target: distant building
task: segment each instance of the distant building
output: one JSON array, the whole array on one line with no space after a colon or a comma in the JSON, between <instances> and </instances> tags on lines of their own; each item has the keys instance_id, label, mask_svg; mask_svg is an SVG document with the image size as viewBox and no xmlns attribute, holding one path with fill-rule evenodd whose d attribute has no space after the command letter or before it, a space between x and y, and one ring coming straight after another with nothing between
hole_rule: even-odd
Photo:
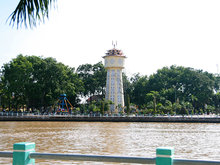
<instances>
[{"instance_id":1,"label":"distant building","mask_svg":"<svg viewBox=\"0 0 220 165\"><path fill-rule=\"evenodd\" d=\"M88 103L93 102L91 101L96 101L97 102L101 101L103 97L100 95L94 95L90 97L85 101Z\"/></svg>"},{"instance_id":2,"label":"distant building","mask_svg":"<svg viewBox=\"0 0 220 165\"><path fill-rule=\"evenodd\" d=\"M124 67L124 62L126 57L121 50L116 49L114 44L114 48L110 50L108 50L106 54L103 58L104 58L104 65L107 70L106 90L106 94L105 96L106 100L111 100L114 104L115 105L111 105L110 110L111 108L111 112L116 113L118 105L119 106L124 107L124 94L123 87L122 74L122 70Z\"/></svg>"}]
</instances>

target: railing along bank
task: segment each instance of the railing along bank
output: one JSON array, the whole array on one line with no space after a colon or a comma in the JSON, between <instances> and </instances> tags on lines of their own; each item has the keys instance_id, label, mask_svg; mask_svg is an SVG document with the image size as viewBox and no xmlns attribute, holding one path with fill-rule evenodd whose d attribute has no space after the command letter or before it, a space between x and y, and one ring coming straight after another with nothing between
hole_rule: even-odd
<instances>
[{"instance_id":1,"label":"railing along bank","mask_svg":"<svg viewBox=\"0 0 220 165\"><path fill-rule=\"evenodd\" d=\"M123 114L108 114L102 115L101 113L97 113L81 114L69 113L71 114L63 113L40 113L22 112L4 112L0 111L0 116L67 116L84 117L177 117L194 118L199 118L197 117L204 118L219 118L220 116L219 114L211 114L209 115L205 114L201 115L197 114L192 115L188 114L190 115L160 115L140 114L129 114L131 115Z\"/></svg>"},{"instance_id":2,"label":"railing along bank","mask_svg":"<svg viewBox=\"0 0 220 165\"><path fill-rule=\"evenodd\" d=\"M13 158L13 165L35 165L35 159L46 159L63 160L84 161L107 162L128 163L148 164L165 165L220 165L220 161L196 160L176 159L174 159L174 150L173 148L165 147L167 148L161 147L156 149L156 157L154 158L136 157L130 157L112 156L90 155L68 154L45 153L39 153L35 152L35 143L23 142L21 143L15 143L13 146L13 152L8 152L0 151L0 157Z\"/></svg>"}]
</instances>

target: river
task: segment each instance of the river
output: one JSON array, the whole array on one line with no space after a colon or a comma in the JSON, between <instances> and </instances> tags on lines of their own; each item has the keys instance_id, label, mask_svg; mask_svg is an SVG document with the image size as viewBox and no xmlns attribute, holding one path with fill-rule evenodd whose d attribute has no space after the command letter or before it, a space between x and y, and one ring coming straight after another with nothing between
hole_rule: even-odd
<instances>
[{"instance_id":1,"label":"river","mask_svg":"<svg viewBox=\"0 0 220 165\"><path fill-rule=\"evenodd\" d=\"M163 147L165 146L174 147L175 151L175 158L192 159L197 159L220 160L220 124L206 123L155 123L109 122L0 122L0 151L12 151L14 143L21 142L36 142L36 152L59 153L89 154L98 155L109 155L130 156L155 157L155 151L157 147ZM47 160L36 160L36 165L85 164L117 164L115 163L105 163L61 161ZM0 160L0 164L11 164L12 159L8 158L4 158Z\"/></svg>"}]
</instances>

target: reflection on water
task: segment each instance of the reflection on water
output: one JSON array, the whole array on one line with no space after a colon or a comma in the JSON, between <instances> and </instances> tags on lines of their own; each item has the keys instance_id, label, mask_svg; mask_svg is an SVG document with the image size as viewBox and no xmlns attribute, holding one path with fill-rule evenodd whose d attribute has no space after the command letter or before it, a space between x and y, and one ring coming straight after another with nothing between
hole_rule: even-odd
<instances>
[{"instance_id":1,"label":"reflection on water","mask_svg":"<svg viewBox=\"0 0 220 165\"><path fill-rule=\"evenodd\" d=\"M157 147L166 146L171 146L175 148L175 158L194 159L209 159L220 160L220 150L219 146L220 142L220 124L182 123L112 123L108 122L104 123L100 122L0 122L0 138L1 136L0 147L0 151L12 151L13 144L19 142L36 142L36 152L61 153L89 154L100 155L113 155L132 156L155 157L155 151ZM40 165L65 164L116 164L114 163L101 163L60 161L42 160L36 160L36 164ZM0 164L11 164L11 159L0 159Z\"/></svg>"}]
</instances>

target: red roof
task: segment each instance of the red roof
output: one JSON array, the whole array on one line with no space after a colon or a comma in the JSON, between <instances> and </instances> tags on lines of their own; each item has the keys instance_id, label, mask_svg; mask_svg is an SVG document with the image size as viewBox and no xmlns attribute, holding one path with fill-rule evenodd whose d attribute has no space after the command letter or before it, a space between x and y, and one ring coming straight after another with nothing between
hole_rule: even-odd
<instances>
[{"instance_id":1,"label":"red roof","mask_svg":"<svg viewBox=\"0 0 220 165\"><path fill-rule=\"evenodd\" d=\"M106 56L124 56L123 52L121 51L123 50L119 50L114 48L112 49L107 51Z\"/></svg>"}]
</instances>

